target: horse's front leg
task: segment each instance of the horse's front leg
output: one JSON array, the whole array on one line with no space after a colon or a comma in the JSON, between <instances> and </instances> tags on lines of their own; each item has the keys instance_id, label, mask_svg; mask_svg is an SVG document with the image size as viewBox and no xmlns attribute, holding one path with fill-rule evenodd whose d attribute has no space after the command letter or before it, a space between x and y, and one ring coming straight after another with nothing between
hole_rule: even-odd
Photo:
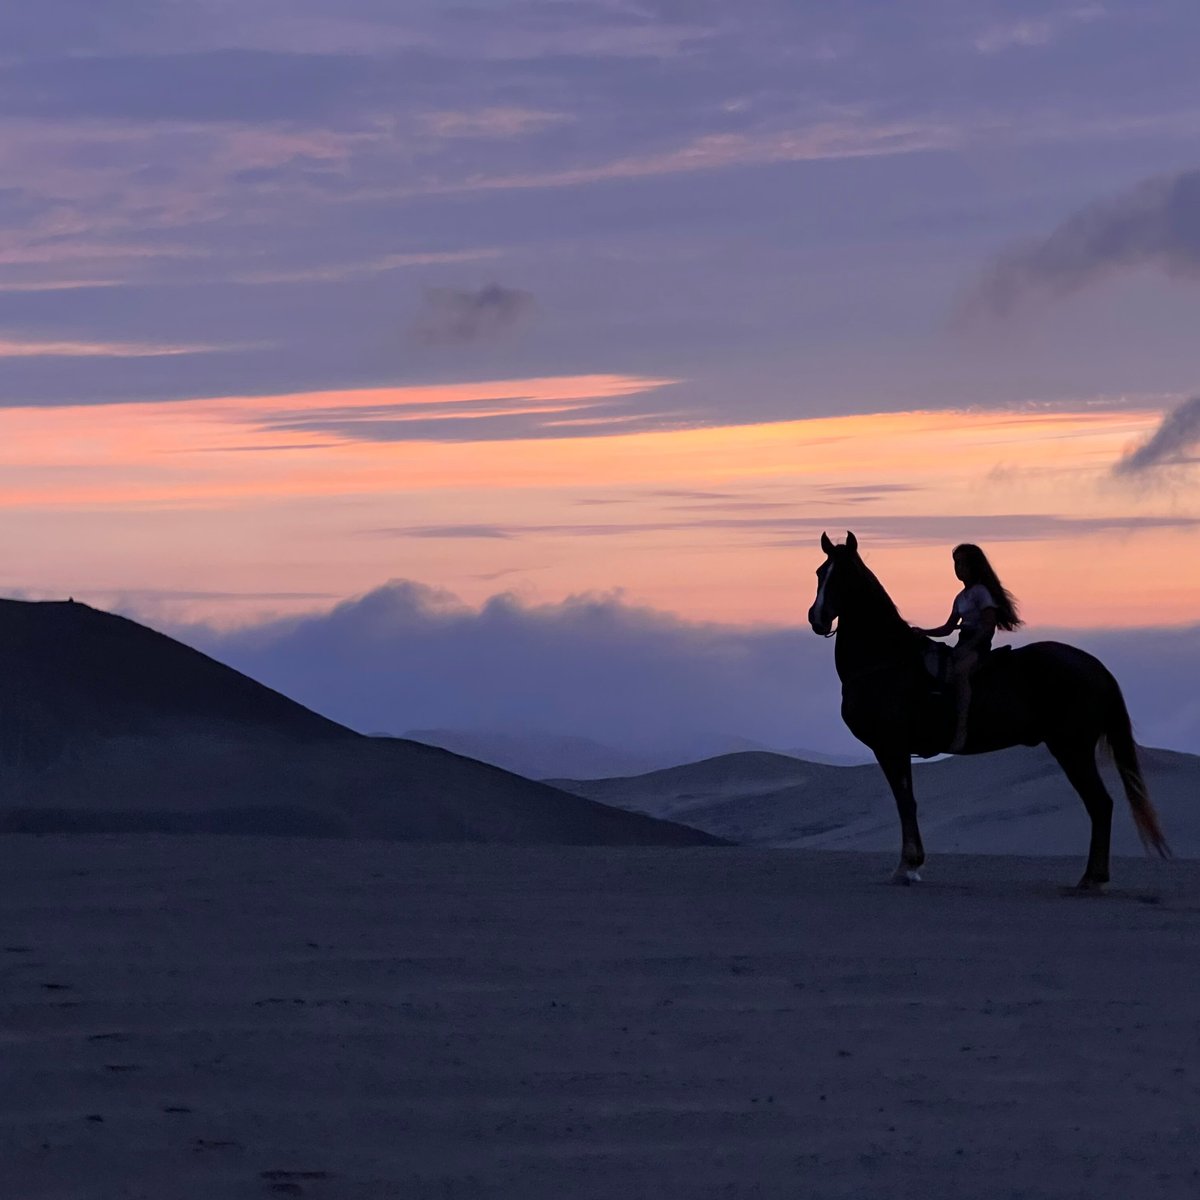
<instances>
[{"instance_id":1,"label":"horse's front leg","mask_svg":"<svg viewBox=\"0 0 1200 1200\"><path fill-rule=\"evenodd\" d=\"M902 749L875 749L875 755L893 792L901 824L902 843L901 858L893 877L894 882L907 884L920 880L919 869L926 860L917 819L917 810L912 784L911 759L907 751Z\"/></svg>"}]
</instances>

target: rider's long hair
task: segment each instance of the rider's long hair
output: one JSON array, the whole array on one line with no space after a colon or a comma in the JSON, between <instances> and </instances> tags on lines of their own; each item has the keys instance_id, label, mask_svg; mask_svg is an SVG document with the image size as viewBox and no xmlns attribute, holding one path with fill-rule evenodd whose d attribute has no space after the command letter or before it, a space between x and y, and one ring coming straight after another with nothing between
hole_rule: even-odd
<instances>
[{"instance_id":1,"label":"rider's long hair","mask_svg":"<svg viewBox=\"0 0 1200 1200\"><path fill-rule=\"evenodd\" d=\"M1012 631L1023 625L1015 598L1001 583L985 554L978 545L968 543L955 546L952 557L957 561L961 560L966 566L970 584L983 584L996 602L997 616L997 628L1004 631Z\"/></svg>"}]
</instances>

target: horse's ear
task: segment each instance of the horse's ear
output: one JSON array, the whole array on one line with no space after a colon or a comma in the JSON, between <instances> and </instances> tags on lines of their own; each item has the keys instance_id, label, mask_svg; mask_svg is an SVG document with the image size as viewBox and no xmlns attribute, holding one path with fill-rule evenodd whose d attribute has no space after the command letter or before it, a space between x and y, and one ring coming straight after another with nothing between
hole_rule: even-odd
<instances>
[{"instance_id":1,"label":"horse's ear","mask_svg":"<svg viewBox=\"0 0 1200 1200\"><path fill-rule=\"evenodd\" d=\"M857 552L858 546L857 539L853 532L847 531L847 535L845 545L852 552Z\"/></svg>"},{"instance_id":2,"label":"horse's ear","mask_svg":"<svg viewBox=\"0 0 1200 1200\"><path fill-rule=\"evenodd\" d=\"M821 549L828 555L832 555L834 550L834 545L829 538L826 532L823 532L821 538Z\"/></svg>"}]
</instances>

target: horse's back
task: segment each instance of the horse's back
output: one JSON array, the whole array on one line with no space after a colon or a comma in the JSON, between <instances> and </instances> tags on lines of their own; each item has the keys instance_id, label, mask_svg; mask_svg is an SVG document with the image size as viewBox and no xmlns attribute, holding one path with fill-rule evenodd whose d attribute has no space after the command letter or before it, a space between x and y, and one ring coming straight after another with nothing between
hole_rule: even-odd
<instances>
[{"instance_id":1,"label":"horse's back","mask_svg":"<svg viewBox=\"0 0 1200 1200\"><path fill-rule=\"evenodd\" d=\"M992 652L988 657L994 660L996 666L1008 665L1013 671L1043 676L1070 678L1076 684L1083 679L1089 679L1095 683L1113 680L1112 674L1102 662L1089 652L1071 644L1050 640L1045 640Z\"/></svg>"},{"instance_id":2,"label":"horse's back","mask_svg":"<svg viewBox=\"0 0 1200 1200\"><path fill-rule=\"evenodd\" d=\"M1124 705L1116 678L1098 658L1079 647L1056 641L1042 641L990 653L977 676L977 700L972 707L983 729L994 729L1001 737L1031 745L1043 740L1050 730L1060 725L1064 713L1089 725L1104 726L1115 702Z\"/></svg>"}]
</instances>

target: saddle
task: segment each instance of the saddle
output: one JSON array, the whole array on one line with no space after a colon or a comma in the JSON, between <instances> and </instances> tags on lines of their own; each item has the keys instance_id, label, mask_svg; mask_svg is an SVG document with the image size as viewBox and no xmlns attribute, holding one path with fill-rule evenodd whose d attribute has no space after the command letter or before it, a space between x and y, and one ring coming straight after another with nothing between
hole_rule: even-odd
<instances>
[{"instance_id":1,"label":"saddle","mask_svg":"<svg viewBox=\"0 0 1200 1200\"><path fill-rule=\"evenodd\" d=\"M944 751L952 734L955 721L955 695L951 680L952 648L944 643L927 641L920 647L922 667L927 684L926 700L923 717L918 724L917 744L912 750L918 757L931 757ZM977 726L976 705L980 682L996 668L1004 664L1011 647L1003 646L990 650L984 655L972 674L972 694L968 717L968 731ZM968 747L972 739L969 732Z\"/></svg>"},{"instance_id":2,"label":"saddle","mask_svg":"<svg viewBox=\"0 0 1200 1200\"><path fill-rule=\"evenodd\" d=\"M953 660L953 648L947 644L927 639L921 649L922 666L930 684L930 691L935 694L943 693L950 685L951 668ZM1005 645L990 649L981 659L973 674L973 679L977 679L997 663L997 657L1009 653L1013 647Z\"/></svg>"}]
</instances>

